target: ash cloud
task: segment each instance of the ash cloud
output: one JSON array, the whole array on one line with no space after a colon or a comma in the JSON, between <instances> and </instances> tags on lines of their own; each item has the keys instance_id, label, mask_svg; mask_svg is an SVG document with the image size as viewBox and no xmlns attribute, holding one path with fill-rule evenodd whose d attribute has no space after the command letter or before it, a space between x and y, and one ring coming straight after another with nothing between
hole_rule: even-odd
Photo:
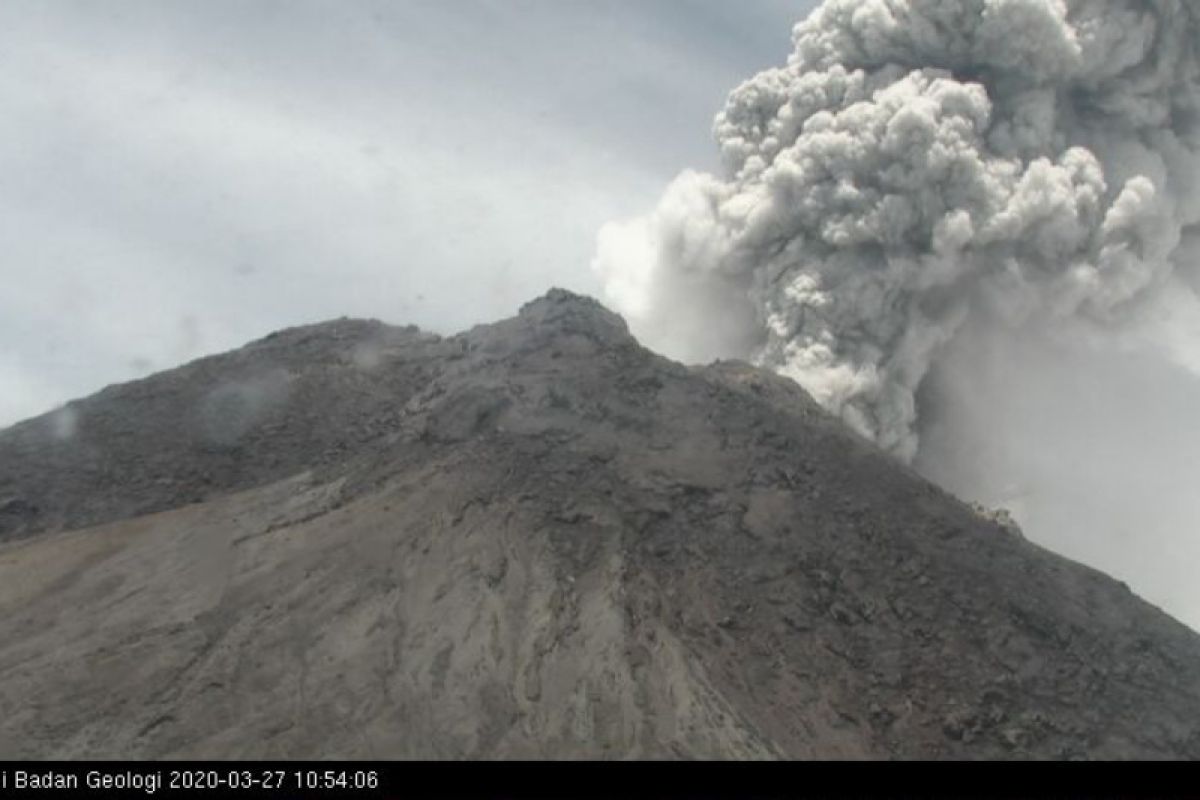
<instances>
[{"instance_id":1,"label":"ash cloud","mask_svg":"<svg viewBox=\"0 0 1200 800\"><path fill-rule=\"evenodd\" d=\"M1089 430L1054 425L1056 415L1069 420L1072 410L1052 404L1037 417L1000 414L1007 401L1020 396L1049 398L1081 363L1102 395L1139 378L1127 368L1138 352L1174 370L1198 369L1200 335L1180 334L1179 308L1191 333L1200 333L1200 144L1200 7L1183 0L828 0L793 29L794 49L785 66L761 72L734 90L713 126L725 169L719 176L690 170L674 180L650 215L604 226L594 263L609 297L648 345L687 361L740 355L793 378L858 431L962 493L994 499L1033 479L1013 454L982 464L968 477L945 466L969 464L987 426L994 444L1029 439L1032 431L1074 437L1062 451L1087 460L1101 451L1087 442L1105 438L1105 426L1131 424L1120 406L1089 399ZM1090 484L1073 479L1077 465L1059 462L1042 489L1063 498L1085 486L1108 486L1120 472L1166 463L1159 450L1126 435L1108 476ZM1194 530L1200 508L1188 508L1163 523ZM979 375L991 378L988 403L970 400ZM1200 403L1200 385L1181 377L1186 389ZM1055 448L1052 439L1027 444Z\"/></svg>"},{"instance_id":2,"label":"ash cloud","mask_svg":"<svg viewBox=\"0 0 1200 800\"><path fill-rule=\"evenodd\" d=\"M941 351L975 315L1010 328L1074 321L1109 327L1137 315L1140 303L1163 288L1188 252L1194 257L1200 219L1200 24L1194 7L1180 0L1150 2L1023 0L830 0L794 29L794 51L786 66L761 73L733 91L714 125L726 172L721 177L688 171L675 180L649 218L604 227L595 264L611 297L655 345L689 356L739 349L799 381L853 426L908 460L917 453L915 392ZM711 330L714 311L722 329Z\"/></svg>"}]
</instances>

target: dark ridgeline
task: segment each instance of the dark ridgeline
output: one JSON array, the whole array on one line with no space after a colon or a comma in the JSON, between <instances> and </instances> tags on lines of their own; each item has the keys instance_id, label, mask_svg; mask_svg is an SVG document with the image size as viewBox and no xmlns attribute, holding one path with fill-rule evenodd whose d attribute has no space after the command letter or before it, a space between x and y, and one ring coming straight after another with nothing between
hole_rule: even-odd
<instances>
[{"instance_id":1,"label":"dark ridgeline","mask_svg":"<svg viewBox=\"0 0 1200 800\"><path fill-rule=\"evenodd\" d=\"M446 338L372 322L343 320L280 332L241 349L117 387L0 434L0 757L545 757L1198 758L1200 750L1200 637L1104 575L1046 551L934 487L842 426L791 382L738 362L686 368L641 349L619 318L588 299L557 290L525 306L517 317Z\"/></svg>"}]
</instances>

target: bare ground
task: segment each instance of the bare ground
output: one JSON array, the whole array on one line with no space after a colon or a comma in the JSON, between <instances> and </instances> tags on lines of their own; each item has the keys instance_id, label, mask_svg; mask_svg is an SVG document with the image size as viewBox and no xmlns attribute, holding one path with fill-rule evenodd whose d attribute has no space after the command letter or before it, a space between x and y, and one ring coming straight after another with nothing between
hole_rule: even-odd
<instances>
[{"instance_id":1,"label":"bare ground","mask_svg":"<svg viewBox=\"0 0 1200 800\"><path fill-rule=\"evenodd\" d=\"M592 301L557 291L526 306L518 317L448 338L351 319L286 331L237 351L109 390L0 433L0 642L0 755L8 757L689 758L1198 758L1200 750L1200 637L1103 575L1026 542L1013 526L976 513L849 432L792 383L736 361L689 369L640 349L621 320Z\"/></svg>"}]
</instances>

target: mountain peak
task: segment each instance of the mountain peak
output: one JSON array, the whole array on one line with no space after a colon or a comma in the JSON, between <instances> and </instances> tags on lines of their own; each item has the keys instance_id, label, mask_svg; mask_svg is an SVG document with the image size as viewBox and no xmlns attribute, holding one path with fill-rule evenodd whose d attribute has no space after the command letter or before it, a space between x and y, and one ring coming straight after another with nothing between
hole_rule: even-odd
<instances>
[{"instance_id":1,"label":"mountain peak","mask_svg":"<svg viewBox=\"0 0 1200 800\"><path fill-rule=\"evenodd\" d=\"M624 319L604 306L593 298L577 294L561 288L552 288L544 295L523 305L519 312L519 318L535 324L559 329L568 332L592 332L605 338L622 339L631 339L627 325Z\"/></svg>"},{"instance_id":2,"label":"mountain peak","mask_svg":"<svg viewBox=\"0 0 1200 800\"><path fill-rule=\"evenodd\" d=\"M16 758L436 757L947 758L1200 757L1200 638L1109 577L1038 548L1003 518L981 514L925 481L824 412L796 383L739 361L687 368L640 348L620 318L589 298L554 289L508 319L447 338L364 320L340 320L278 332L258 342L74 402L70 426L48 415L0 433L0 753Z\"/></svg>"}]
</instances>

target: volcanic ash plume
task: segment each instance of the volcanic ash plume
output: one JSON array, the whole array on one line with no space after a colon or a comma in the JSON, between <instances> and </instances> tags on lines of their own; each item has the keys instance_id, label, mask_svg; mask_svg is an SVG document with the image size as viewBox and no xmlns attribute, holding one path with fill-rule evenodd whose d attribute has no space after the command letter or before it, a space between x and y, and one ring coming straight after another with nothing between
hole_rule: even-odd
<instances>
[{"instance_id":1,"label":"volcanic ash plume","mask_svg":"<svg viewBox=\"0 0 1200 800\"><path fill-rule=\"evenodd\" d=\"M683 359L742 354L795 379L848 422L907 460L917 453L915 391L948 344L974 324L1011 328L1087 326L1104 331L1132 317L1165 287L1196 279L1200 229L1200 9L1190 0L829 0L793 31L794 50L786 66L765 71L734 90L714 125L725 169L723 177L685 171L667 189L658 208L646 218L606 226L600 233L596 265L610 297L648 343Z\"/></svg>"}]
</instances>

